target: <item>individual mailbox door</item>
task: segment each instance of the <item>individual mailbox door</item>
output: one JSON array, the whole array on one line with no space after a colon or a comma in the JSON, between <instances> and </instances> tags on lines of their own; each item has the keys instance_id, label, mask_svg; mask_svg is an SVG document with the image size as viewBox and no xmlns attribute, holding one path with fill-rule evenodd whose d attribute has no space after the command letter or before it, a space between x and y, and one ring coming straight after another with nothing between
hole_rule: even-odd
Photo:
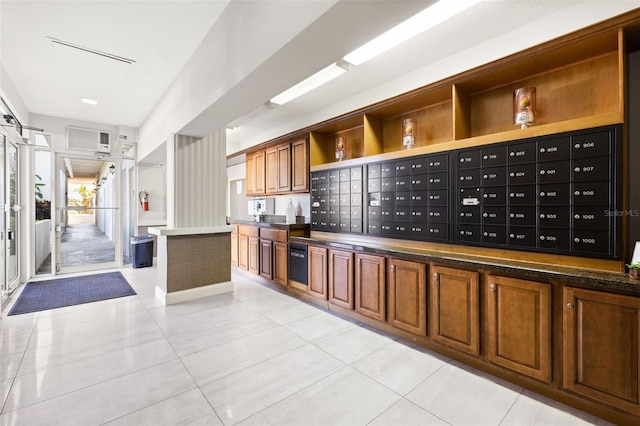
<instances>
[{"instance_id":1,"label":"individual mailbox door","mask_svg":"<svg viewBox=\"0 0 640 426\"><path fill-rule=\"evenodd\" d=\"M458 232L458 240L461 242L468 242L472 243L481 241L481 225L474 225L460 224Z\"/></svg>"},{"instance_id":2,"label":"individual mailbox door","mask_svg":"<svg viewBox=\"0 0 640 426\"><path fill-rule=\"evenodd\" d=\"M506 204L506 187L489 187L483 189L482 198L485 205L502 205Z\"/></svg>"},{"instance_id":3,"label":"individual mailbox door","mask_svg":"<svg viewBox=\"0 0 640 426\"><path fill-rule=\"evenodd\" d=\"M459 206L459 222L462 224L480 224L481 220L480 206Z\"/></svg>"},{"instance_id":4,"label":"individual mailbox door","mask_svg":"<svg viewBox=\"0 0 640 426\"><path fill-rule=\"evenodd\" d=\"M398 206L405 206L407 207L411 205L411 195L409 191L406 191L402 192L396 192L395 195L395 205Z\"/></svg>"},{"instance_id":5,"label":"individual mailbox door","mask_svg":"<svg viewBox=\"0 0 640 426\"><path fill-rule=\"evenodd\" d=\"M450 221L448 220L449 216L448 207L442 206L430 206L427 210L427 219L429 223L447 223Z\"/></svg>"},{"instance_id":6,"label":"individual mailbox door","mask_svg":"<svg viewBox=\"0 0 640 426\"><path fill-rule=\"evenodd\" d=\"M411 219L411 207L407 206L397 206L395 210L394 216L396 222L409 222Z\"/></svg>"},{"instance_id":7,"label":"individual mailbox door","mask_svg":"<svg viewBox=\"0 0 640 426\"><path fill-rule=\"evenodd\" d=\"M411 211L410 215L412 223L416 222L425 223L428 219L428 207L424 206L425 207L417 207L412 205L410 209Z\"/></svg>"},{"instance_id":8,"label":"individual mailbox door","mask_svg":"<svg viewBox=\"0 0 640 426\"><path fill-rule=\"evenodd\" d=\"M611 214L608 209L608 206L575 206L573 213L573 224L574 228L583 229L609 229L611 225Z\"/></svg>"},{"instance_id":9,"label":"individual mailbox door","mask_svg":"<svg viewBox=\"0 0 640 426\"><path fill-rule=\"evenodd\" d=\"M509 196L509 200L511 205L535 205L537 198L537 187L534 185L519 185L517 186L510 186Z\"/></svg>"},{"instance_id":10,"label":"individual mailbox door","mask_svg":"<svg viewBox=\"0 0 640 426\"><path fill-rule=\"evenodd\" d=\"M395 179L395 191L410 191L411 189L411 177L408 175L404 176L397 176Z\"/></svg>"},{"instance_id":11,"label":"individual mailbox door","mask_svg":"<svg viewBox=\"0 0 640 426\"><path fill-rule=\"evenodd\" d=\"M481 167L482 155L482 150L470 150L468 151L463 151L458 153L458 166L460 170L473 168L477 168Z\"/></svg>"},{"instance_id":12,"label":"individual mailbox door","mask_svg":"<svg viewBox=\"0 0 640 426\"><path fill-rule=\"evenodd\" d=\"M513 226L536 226L537 222L537 216L536 207L532 206L510 206L509 211L509 224Z\"/></svg>"},{"instance_id":13,"label":"individual mailbox door","mask_svg":"<svg viewBox=\"0 0 640 426\"><path fill-rule=\"evenodd\" d=\"M354 181L355 180L362 180L362 167L352 167L350 170L350 180Z\"/></svg>"},{"instance_id":14,"label":"individual mailbox door","mask_svg":"<svg viewBox=\"0 0 640 426\"><path fill-rule=\"evenodd\" d=\"M571 163L567 159L562 161L540 163L538 166L538 182L542 184L547 183L560 183L569 182L571 175Z\"/></svg>"},{"instance_id":15,"label":"individual mailbox door","mask_svg":"<svg viewBox=\"0 0 640 426\"><path fill-rule=\"evenodd\" d=\"M383 206L393 206L395 203L395 194L393 193L381 193L380 196L380 205Z\"/></svg>"},{"instance_id":16,"label":"individual mailbox door","mask_svg":"<svg viewBox=\"0 0 640 426\"><path fill-rule=\"evenodd\" d=\"M336 169L329 171L329 181L332 182L339 182L340 178L340 171L339 169Z\"/></svg>"},{"instance_id":17,"label":"individual mailbox door","mask_svg":"<svg viewBox=\"0 0 640 426\"><path fill-rule=\"evenodd\" d=\"M448 190L432 190L427 192L428 204L430 206L444 206L448 205Z\"/></svg>"},{"instance_id":18,"label":"individual mailbox door","mask_svg":"<svg viewBox=\"0 0 640 426\"><path fill-rule=\"evenodd\" d=\"M480 186L482 182L481 175L482 170L478 169L461 169L458 173L459 187L473 187Z\"/></svg>"},{"instance_id":19,"label":"individual mailbox door","mask_svg":"<svg viewBox=\"0 0 640 426\"><path fill-rule=\"evenodd\" d=\"M606 131L592 132L580 135L574 135L572 138L572 150L573 158L575 159L610 155L611 137L613 133L609 130Z\"/></svg>"},{"instance_id":20,"label":"individual mailbox door","mask_svg":"<svg viewBox=\"0 0 640 426\"><path fill-rule=\"evenodd\" d=\"M507 226L483 226L482 235L482 242L486 244L497 245L505 245L507 240Z\"/></svg>"},{"instance_id":21,"label":"individual mailbox door","mask_svg":"<svg viewBox=\"0 0 640 426\"><path fill-rule=\"evenodd\" d=\"M594 254L607 255L611 252L609 231L605 230L596 230L574 229L573 232L572 248L574 251L589 254Z\"/></svg>"},{"instance_id":22,"label":"individual mailbox door","mask_svg":"<svg viewBox=\"0 0 640 426\"><path fill-rule=\"evenodd\" d=\"M411 175L411 188L410 186L411 191L424 191L427 189L428 181L426 173L421 175ZM443 187L446 188L446 185Z\"/></svg>"},{"instance_id":23,"label":"individual mailbox door","mask_svg":"<svg viewBox=\"0 0 640 426\"><path fill-rule=\"evenodd\" d=\"M498 166L507 164L507 147L501 144L500 146L487 147L482 149L482 166L487 167Z\"/></svg>"},{"instance_id":24,"label":"individual mailbox door","mask_svg":"<svg viewBox=\"0 0 640 426\"><path fill-rule=\"evenodd\" d=\"M380 212L380 216L382 221L393 221L395 216L395 207L392 205L383 205L381 208Z\"/></svg>"},{"instance_id":25,"label":"individual mailbox door","mask_svg":"<svg viewBox=\"0 0 640 426\"><path fill-rule=\"evenodd\" d=\"M357 207L352 206L350 212L350 218L353 220L362 220L362 207Z\"/></svg>"},{"instance_id":26,"label":"individual mailbox door","mask_svg":"<svg viewBox=\"0 0 640 426\"><path fill-rule=\"evenodd\" d=\"M419 239L423 240L428 238L429 236L428 227L426 223L420 224L413 224L412 222L411 227L411 237L415 239Z\"/></svg>"},{"instance_id":27,"label":"individual mailbox door","mask_svg":"<svg viewBox=\"0 0 640 426\"><path fill-rule=\"evenodd\" d=\"M562 137L550 139L545 139L538 141L538 162L569 160L571 155L571 141L569 136Z\"/></svg>"},{"instance_id":28,"label":"individual mailbox door","mask_svg":"<svg viewBox=\"0 0 640 426\"><path fill-rule=\"evenodd\" d=\"M446 171L442 173L432 173L427 176L427 189L444 189L448 188L449 184L449 175Z\"/></svg>"},{"instance_id":29,"label":"individual mailbox door","mask_svg":"<svg viewBox=\"0 0 640 426\"><path fill-rule=\"evenodd\" d=\"M577 205L588 205L594 206L610 205L610 193L609 182L580 182L574 184L574 190L572 200L572 204Z\"/></svg>"},{"instance_id":30,"label":"individual mailbox door","mask_svg":"<svg viewBox=\"0 0 640 426\"><path fill-rule=\"evenodd\" d=\"M507 181L507 174L506 167L498 167L484 168L482 171L482 182L483 186L488 186L505 185Z\"/></svg>"},{"instance_id":31,"label":"individual mailbox door","mask_svg":"<svg viewBox=\"0 0 640 426\"><path fill-rule=\"evenodd\" d=\"M538 246L541 248L560 250L570 250L570 228L539 228Z\"/></svg>"},{"instance_id":32,"label":"individual mailbox door","mask_svg":"<svg viewBox=\"0 0 640 426\"><path fill-rule=\"evenodd\" d=\"M417 193L411 193L411 205L414 206L427 206L428 202L428 197L426 192L421 192Z\"/></svg>"},{"instance_id":33,"label":"individual mailbox door","mask_svg":"<svg viewBox=\"0 0 640 426\"><path fill-rule=\"evenodd\" d=\"M395 177L395 162L388 162L386 163L382 163L381 166L381 176L382 178L391 177L391 178Z\"/></svg>"},{"instance_id":34,"label":"individual mailbox door","mask_svg":"<svg viewBox=\"0 0 640 426\"><path fill-rule=\"evenodd\" d=\"M590 158L574 160L573 165L573 182L579 182L608 181L610 177L610 157L596 157L594 158Z\"/></svg>"},{"instance_id":35,"label":"individual mailbox door","mask_svg":"<svg viewBox=\"0 0 640 426\"><path fill-rule=\"evenodd\" d=\"M544 227L553 227L566 228L568 229L571 223L571 212L569 206L541 206L539 209L539 226Z\"/></svg>"},{"instance_id":36,"label":"individual mailbox door","mask_svg":"<svg viewBox=\"0 0 640 426\"><path fill-rule=\"evenodd\" d=\"M411 159L411 175L415 175L426 174L428 171L428 164L429 162L428 157L422 156Z\"/></svg>"},{"instance_id":37,"label":"individual mailbox door","mask_svg":"<svg viewBox=\"0 0 640 426\"><path fill-rule=\"evenodd\" d=\"M368 225L368 228L367 233L371 235L381 235L381 222L375 222L369 221L367 227Z\"/></svg>"},{"instance_id":38,"label":"individual mailbox door","mask_svg":"<svg viewBox=\"0 0 640 426\"><path fill-rule=\"evenodd\" d=\"M427 239L435 241L449 241L449 225L442 223L429 223L427 227L428 228L428 232Z\"/></svg>"},{"instance_id":39,"label":"individual mailbox door","mask_svg":"<svg viewBox=\"0 0 640 426\"><path fill-rule=\"evenodd\" d=\"M339 178L340 182L347 182L351 180L350 171L350 169L349 168L345 168L343 169L339 169Z\"/></svg>"},{"instance_id":40,"label":"individual mailbox door","mask_svg":"<svg viewBox=\"0 0 640 426\"><path fill-rule=\"evenodd\" d=\"M509 245L521 247L536 247L537 240L536 229L535 227L520 227L510 226L509 228L508 243Z\"/></svg>"},{"instance_id":41,"label":"individual mailbox door","mask_svg":"<svg viewBox=\"0 0 640 426\"><path fill-rule=\"evenodd\" d=\"M395 191L395 177L383 177L381 180L381 184L380 191L383 192L390 192Z\"/></svg>"},{"instance_id":42,"label":"individual mailbox door","mask_svg":"<svg viewBox=\"0 0 640 426\"><path fill-rule=\"evenodd\" d=\"M353 218L350 222L350 232L355 233L362 233L363 228L363 224L362 220L353 220Z\"/></svg>"},{"instance_id":43,"label":"individual mailbox door","mask_svg":"<svg viewBox=\"0 0 640 426\"><path fill-rule=\"evenodd\" d=\"M362 181L360 180L356 180L358 181L351 181L350 186L350 192L353 193L361 193L362 191Z\"/></svg>"},{"instance_id":44,"label":"individual mailbox door","mask_svg":"<svg viewBox=\"0 0 640 426\"><path fill-rule=\"evenodd\" d=\"M351 192L351 182L349 181L341 181L339 184L339 192L342 194L347 194Z\"/></svg>"},{"instance_id":45,"label":"individual mailbox door","mask_svg":"<svg viewBox=\"0 0 640 426\"><path fill-rule=\"evenodd\" d=\"M428 166L427 173L439 172L448 170L448 163L449 159L448 154L444 154L440 155L427 156L427 168Z\"/></svg>"},{"instance_id":46,"label":"individual mailbox door","mask_svg":"<svg viewBox=\"0 0 640 426\"><path fill-rule=\"evenodd\" d=\"M380 192L381 188L381 180L378 178L369 178L368 181L368 192Z\"/></svg>"},{"instance_id":47,"label":"individual mailbox door","mask_svg":"<svg viewBox=\"0 0 640 426\"><path fill-rule=\"evenodd\" d=\"M371 164L367 166L368 179L380 178L381 176L381 165L379 164Z\"/></svg>"},{"instance_id":48,"label":"individual mailbox door","mask_svg":"<svg viewBox=\"0 0 640 426\"><path fill-rule=\"evenodd\" d=\"M395 165L395 175L398 176L407 176L411 174L411 160L404 160L400 161L397 161Z\"/></svg>"},{"instance_id":49,"label":"individual mailbox door","mask_svg":"<svg viewBox=\"0 0 640 426\"><path fill-rule=\"evenodd\" d=\"M411 226L409 222L405 222L401 223L396 222L395 225L395 230L394 235L398 237L407 237L411 235Z\"/></svg>"},{"instance_id":50,"label":"individual mailbox door","mask_svg":"<svg viewBox=\"0 0 640 426\"><path fill-rule=\"evenodd\" d=\"M571 198L571 187L570 183L565 183L563 184L546 184L538 186L538 201L540 205L568 205Z\"/></svg>"},{"instance_id":51,"label":"individual mailbox door","mask_svg":"<svg viewBox=\"0 0 640 426\"><path fill-rule=\"evenodd\" d=\"M483 208L482 217L482 223L485 225L506 225L506 206L487 206Z\"/></svg>"},{"instance_id":52,"label":"individual mailbox door","mask_svg":"<svg viewBox=\"0 0 640 426\"><path fill-rule=\"evenodd\" d=\"M535 141L520 143L513 143L508 145L508 164L518 164L535 162L537 158L537 145Z\"/></svg>"},{"instance_id":53,"label":"individual mailbox door","mask_svg":"<svg viewBox=\"0 0 640 426\"><path fill-rule=\"evenodd\" d=\"M524 164L510 165L508 171L508 181L510 185L532 184L536 184L536 166L535 162L530 164Z\"/></svg>"}]
</instances>

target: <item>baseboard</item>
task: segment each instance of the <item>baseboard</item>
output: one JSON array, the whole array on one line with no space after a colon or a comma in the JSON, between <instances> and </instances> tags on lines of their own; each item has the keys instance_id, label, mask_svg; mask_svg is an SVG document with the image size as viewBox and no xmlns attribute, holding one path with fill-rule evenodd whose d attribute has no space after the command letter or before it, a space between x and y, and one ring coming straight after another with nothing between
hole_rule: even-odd
<instances>
[{"instance_id":1,"label":"baseboard","mask_svg":"<svg viewBox=\"0 0 640 426\"><path fill-rule=\"evenodd\" d=\"M231 281L227 281L206 286L189 289L175 292L167 293L158 287L155 288L155 295L157 299L161 301L164 305L168 305L180 303L201 298L233 291L233 285Z\"/></svg>"}]
</instances>

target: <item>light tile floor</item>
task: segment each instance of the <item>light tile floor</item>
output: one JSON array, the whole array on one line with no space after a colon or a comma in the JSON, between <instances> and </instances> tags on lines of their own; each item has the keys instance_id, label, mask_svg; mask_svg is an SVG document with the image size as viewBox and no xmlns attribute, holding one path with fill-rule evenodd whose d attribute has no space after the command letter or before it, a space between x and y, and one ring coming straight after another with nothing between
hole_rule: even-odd
<instances>
[{"instance_id":1,"label":"light tile floor","mask_svg":"<svg viewBox=\"0 0 640 426\"><path fill-rule=\"evenodd\" d=\"M0 425L166 425L183 424L210 425L368 425L554 425L609 424L602 420L483 373L350 320L343 319L239 275L234 275L234 292L166 307L155 299L156 268L125 269L121 270L138 294L134 296L30 314L7 317L5 310L0 322Z\"/></svg>"}]
</instances>

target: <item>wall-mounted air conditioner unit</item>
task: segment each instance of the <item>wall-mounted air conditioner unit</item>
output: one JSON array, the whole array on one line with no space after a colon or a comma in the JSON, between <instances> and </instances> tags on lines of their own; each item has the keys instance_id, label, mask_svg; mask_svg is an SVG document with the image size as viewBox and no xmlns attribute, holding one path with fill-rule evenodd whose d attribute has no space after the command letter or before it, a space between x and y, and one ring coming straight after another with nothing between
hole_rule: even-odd
<instances>
[{"instance_id":1,"label":"wall-mounted air conditioner unit","mask_svg":"<svg viewBox=\"0 0 640 426\"><path fill-rule=\"evenodd\" d=\"M111 148L110 143L110 132L72 127L67 127L67 149L85 150L106 153L110 153Z\"/></svg>"}]
</instances>

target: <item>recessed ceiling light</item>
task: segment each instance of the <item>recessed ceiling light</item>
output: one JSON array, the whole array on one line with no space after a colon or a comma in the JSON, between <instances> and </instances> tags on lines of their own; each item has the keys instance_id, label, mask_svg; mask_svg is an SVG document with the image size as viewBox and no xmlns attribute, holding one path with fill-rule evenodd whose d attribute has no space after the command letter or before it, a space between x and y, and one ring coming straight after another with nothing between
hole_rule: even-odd
<instances>
[{"instance_id":1,"label":"recessed ceiling light","mask_svg":"<svg viewBox=\"0 0 640 426\"><path fill-rule=\"evenodd\" d=\"M96 100L91 99L87 98L82 98L81 101L86 104L93 105L95 105L94 106L98 104L98 101Z\"/></svg>"}]
</instances>

